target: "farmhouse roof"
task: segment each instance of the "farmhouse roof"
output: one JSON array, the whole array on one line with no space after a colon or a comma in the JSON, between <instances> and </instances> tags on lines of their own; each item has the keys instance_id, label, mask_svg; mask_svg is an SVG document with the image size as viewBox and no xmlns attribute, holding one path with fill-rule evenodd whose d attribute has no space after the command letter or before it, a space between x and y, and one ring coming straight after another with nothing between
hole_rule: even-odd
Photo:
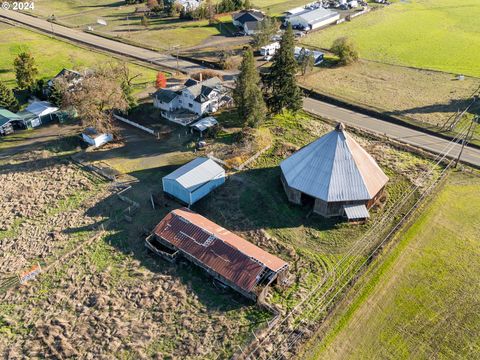
<instances>
[{"instance_id":1,"label":"farmhouse roof","mask_svg":"<svg viewBox=\"0 0 480 360\"><path fill-rule=\"evenodd\" d=\"M199 157L181 167L164 177L165 180L172 180L178 182L183 187L192 192L199 187L214 179L225 171L222 167L212 160L204 157Z\"/></svg>"},{"instance_id":2,"label":"farmhouse roof","mask_svg":"<svg viewBox=\"0 0 480 360\"><path fill-rule=\"evenodd\" d=\"M186 208L171 211L156 227L154 233L177 248L192 256L209 268L230 281L242 289L249 292L253 290L257 282L257 278L265 267L275 272L288 265L287 263L275 256L263 250L206 218Z\"/></svg>"},{"instance_id":3,"label":"farmhouse roof","mask_svg":"<svg viewBox=\"0 0 480 360\"><path fill-rule=\"evenodd\" d=\"M178 95L176 92L168 89L159 89L155 92L155 96L157 100L163 103L169 103L177 97Z\"/></svg>"},{"instance_id":4,"label":"farmhouse roof","mask_svg":"<svg viewBox=\"0 0 480 360\"><path fill-rule=\"evenodd\" d=\"M55 79L65 77L69 80L81 78L82 76L79 72L72 70L64 68L54 77Z\"/></svg>"},{"instance_id":5,"label":"farmhouse roof","mask_svg":"<svg viewBox=\"0 0 480 360\"><path fill-rule=\"evenodd\" d=\"M218 77L214 77L201 82L199 82L186 88L191 92L193 96L197 97L201 95L207 96L212 90L217 89L221 86L222 82Z\"/></svg>"},{"instance_id":6,"label":"farmhouse roof","mask_svg":"<svg viewBox=\"0 0 480 360\"><path fill-rule=\"evenodd\" d=\"M189 87L197 84L198 82L197 80L191 78L187 79L183 86Z\"/></svg>"},{"instance_id":7,"label":"farmhouse roof","mask_svg":"<svg viewBox=\"0 0 480 360\"><path fill-rule=\"evenodd\" d=\"M253 10L248 10L246 11L242 11L235 14L233 14L233 19L243 25L248 22L258 22L263 20L264 16L264 15L261 11Z\"/></svg>"},{"instance_id":8,"label":"farmhouse roof","mask_svg":"<svg viewBox=\"0 0 480 360\"><path fill-rule=\"evenodd\" d=\"M344 125L340 123L334 130L299 150L280 164L282 171L289 186L304 193L327 202L371 200L384 187L388 179L375 161L345 130Z\"/></svg>"}]
</instances>

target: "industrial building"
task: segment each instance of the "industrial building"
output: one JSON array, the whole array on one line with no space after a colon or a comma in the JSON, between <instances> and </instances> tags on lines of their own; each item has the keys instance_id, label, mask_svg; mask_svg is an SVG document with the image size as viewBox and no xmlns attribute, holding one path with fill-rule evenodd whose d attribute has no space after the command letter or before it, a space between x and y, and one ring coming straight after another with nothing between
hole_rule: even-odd
<instances>
[{"instance_id":1,"label":"industrial building","mask_svg":"<svg viewBox=\"0 0 480 360\"><path fill-rule=\"evenodd\" d=\"M189 205L193 204L208 194L216 188L224 184L226 176L225 171L222 167L209 158L199 157L184 165L162 179L163 191L179 200L183 203Z\"/></svg>"},{"instance_id":2,"label":"industrial building","mask_svg":"<svg viewBox=\"0 0 480 360\"><path fill-rule=\"evenodd\" d=\"M387 177L375 161L350 135L346 133L344 125L339 123L334 130L299 150L281 163L281 179L289 201L298 204L313 204L313 211L325 217L344 216L350 221L365 221L369 216L368 210L379 200L388 181Z\"/></svg>"},{"instance_id":3,"label":"industrial building","mask_svg":"<svg viewBox=\"0 0 480 360\"><path fill-rule=\"evenodd\" d=\"M326 9L320 6L321 7L306 7L302 9L293 9L288 12L285 18L285 24L291 23L292 27L307 31L314 30L321 27L334 23L340 19L340 15L336 12Z\"/></svg>"},{"instance_id":4,"label":"industrial building","mask_svg":"<svg viewBox=\"0 0 480 360\"><path fill-rule=\"evenodd\" d=\"M275 282L282 282L286 277L288 269L288 263L269 253L204 217L186 208L172 210L155 228L152 234L146 240L146 245L150 250L168 260L174 262L178 256L182 256L203 269L217 280L249 298L255 300L263 300L269 285Z\"/></svg>"}]
</instances>

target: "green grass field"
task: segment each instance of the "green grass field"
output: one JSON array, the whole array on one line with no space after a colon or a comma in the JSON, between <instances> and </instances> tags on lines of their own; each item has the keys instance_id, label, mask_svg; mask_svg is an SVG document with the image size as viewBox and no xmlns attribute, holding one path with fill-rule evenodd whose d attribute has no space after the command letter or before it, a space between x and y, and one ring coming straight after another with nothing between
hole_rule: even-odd
<instances>
[{"instance_id":1,"label":"green grass field","mask_svg":"<svg viewBox=\"0 0 480 360\"><path fill-rule=\"evenodd\" d=\"M448 178L445 186L412 226L402 235L399 243L392 252L382 259L352 293L356 295L348 307L340 312L330 332L324 339L310 349L305 357L309 359L454 359L476 359L480 353L478 338L480 331L480 315L478 311L480 304L480 256L480 221L478 215L480 211L480 178L460 173L454 173Z\"/></svg>"},{"instance_id":2,"label":"green grass field","mask_svg":"<svg viewBox=\"0 0 480 360\"><path fill-rule=\"evenodd\" d=\"M335 39L342 36L350 36L358 46L361 57L382 62L437 70L454 73L460 73L473 76L480 76L480 35L480 2L476 0L412 0L396 2L392 5L359 17L349 22L320 31L312 33L302 41L307 45L312 45L324 48L329 48Z\"/></svg>"},{"instance_id":3,"label":"green grass field","mask_svg":"<svg viewBox=\"0 0 480 360\"><path fill-rule=\"evenodd\" d=\"M210 26L207 21L186 21L175 18L150 18L148 29L141 25L142 14L135 14L135 8L144 8L145 4L125 5L123 1L116 2L103 0L99 1L89 0L85 1L77 0L66 1L50 0L38 0L36 4L35 15L45 18L54 13L58 23L86 30L88 26L92 26L96 32L115 38L119 38L127 42L139 44L162 51L171 51L171 47L177 45L184 48L199 45L210 37L220 34L220 29L215 26ZM96 23L100 17L107 22L107 26L101 26Z\"/></svg>"},{"instance_id":4,"label":"green grass field","mask_svg":"<svg viewBox=\"0 0 480 360\"><path fill-rule=\"evenodd\" d=\"M206 45L210 42L215 42L215 36L230 33L232 17L228 15L219 19L225 26L209 25L207 20L193 21L187 21L176 18L150 18L148 29L141 25L142 14L135 13L136 8L142 8L145 4L125 5L124 1L95 0L71 0L67 1L53 0L36 0L34 15L45 18L54 14L57 22L64 25L86 30L88 26L92 26L96 32L110 37L117 38L130 43L138 44L161 51L172 51L172 47L177 45L183 48L187 48ZM272 15L277 16L288 9L305 4L305 0L258 0L253 2L253 6L261 9ZM107 26L101 26L96 23L100 17L107 22ZM216 43L221 47L225 45Z\"/></svg>"},{"instance_id":5,"label":"green grass field","mask_svg":"<svg viewBox=\"0 0 480 360\"><path fill-rule=\"evenodd\" d=\"M7 85L12 87L16 86L13 62L18 53L25 51L30 51L34 57L39 70L39 78L47 79L56 75L63 67L67 68L80 70L93 67L110 62L117 62L117 59L64 42L53 38L20 28L1 24L0 29L0 80L5 81ZM138 92L143 90L148 86L152 85L155 80L156 71L151 69L131 64L129 66L133 74L139 73L142 75L135 79L135 90Z\"/></svg>"}]
</instances>

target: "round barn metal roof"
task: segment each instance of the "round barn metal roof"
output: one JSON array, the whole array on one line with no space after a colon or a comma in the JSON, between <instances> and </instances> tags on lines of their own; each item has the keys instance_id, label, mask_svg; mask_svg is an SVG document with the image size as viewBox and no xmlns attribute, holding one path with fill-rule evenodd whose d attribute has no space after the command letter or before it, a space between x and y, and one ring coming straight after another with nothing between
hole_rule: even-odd
<instances>
[{"instance_id":1,"label":"round barn metal roof","mask_svg":"<svg viewBox=\"0 0 480 360\"><path fill-rule=\"evenodd\" d=\"M339 123L334 130L299 150L281 163L281 169L288 185L292 188L319 199L328 202L359 201L372 199L388 182L388 178L380 168L374 159L346 132L343 124Z\"/></svg>"}]
</instances>

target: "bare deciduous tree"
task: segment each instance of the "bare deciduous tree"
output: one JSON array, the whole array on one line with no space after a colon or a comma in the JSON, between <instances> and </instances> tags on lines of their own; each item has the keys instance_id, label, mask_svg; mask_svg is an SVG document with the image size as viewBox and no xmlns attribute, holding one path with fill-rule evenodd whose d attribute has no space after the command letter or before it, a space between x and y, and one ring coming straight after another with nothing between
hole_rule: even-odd
<instances>
[{"instance_id":1,"label":"bare deciduous tree","mask_svg":"<svg viewBox=\"0 0 480 360\"><path fill-rule=\"evenodd\" d=\"M61 104L66 107L73 107L77 112L84 126L89 127L94 127L97 131L109 133L118 136L113 116L115 110L124 111L128 110L128 103L118 77L118 73L113 66L105 66L88 75L72 89L64 93L64 97Z\"/></svg>"}]
</instances>

